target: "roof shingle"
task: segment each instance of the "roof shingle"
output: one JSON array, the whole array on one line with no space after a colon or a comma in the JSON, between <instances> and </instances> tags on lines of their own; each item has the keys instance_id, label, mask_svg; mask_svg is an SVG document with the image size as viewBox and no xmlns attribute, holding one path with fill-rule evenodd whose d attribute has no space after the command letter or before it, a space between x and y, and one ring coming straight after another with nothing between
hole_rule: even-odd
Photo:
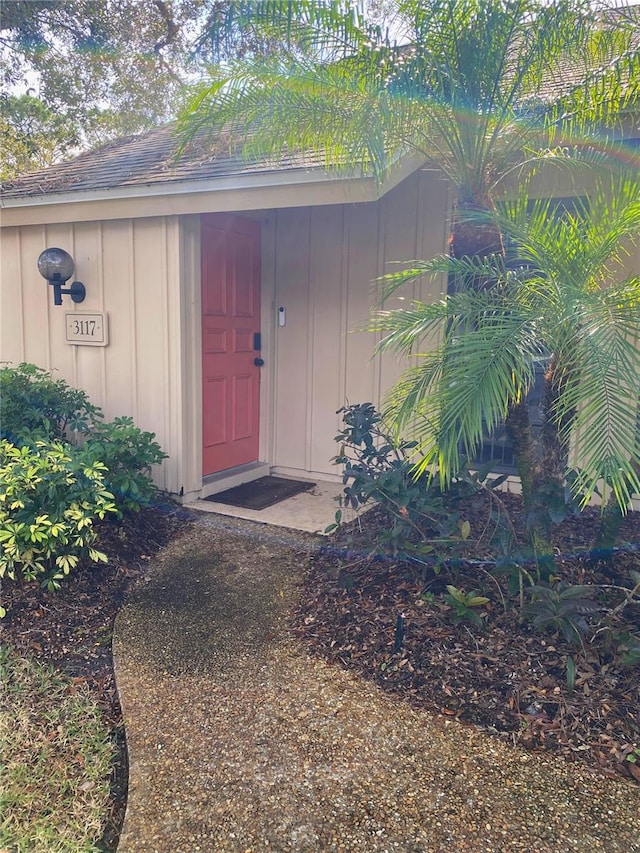
<instances>
[{"instance_id":1,"label":"roof shingle","mask_svg":"<svg viewBox=\"0 0 640 853\"><path fill-rule=\"evenodd\" d=\"M70 160L19 177L3 184L2 197L6 199L86 191L113 190L125 187L141 187L156 184L171 184L236 176L246 174L311 168L323 165L323 158L293 156L285 158L275 163L271 161L251 162L232 153L228 135L222 133L212 145L210 140L204 145L196 139L177 157L179 141L175 131L175 123L137 135L118 139L98 149L84 153Z\"/></svg>"}]
</instances>

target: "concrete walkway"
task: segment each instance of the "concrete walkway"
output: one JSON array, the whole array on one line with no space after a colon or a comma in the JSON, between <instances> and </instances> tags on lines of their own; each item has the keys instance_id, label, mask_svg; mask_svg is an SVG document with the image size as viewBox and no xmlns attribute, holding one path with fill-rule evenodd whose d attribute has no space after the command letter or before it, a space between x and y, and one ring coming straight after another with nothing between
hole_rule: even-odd
<instances>
[{"instance_id":1,"label":"concrete walkway","mask_svg":"<svg viewBox=\"0 0 640 853\"><path fill-rule=\"evenodd\" d=\"M286 614L297 598L296 582L320 538L284 529L203 513L189 530L159 556L118 617L114 639L116 673L125 719L130 762L129 801L119 853L250 853L312 851L438 853L511 853L640 853L640 789L549 757L527 754L474 729L418 711L341 670L307 656L304 649L286 633Z\"/></svg>"},{"instance_id":2,"label":"concrete walkway","mask_svg":"<svg viewBox=\"0 0 640 853\"><path fill-rule=\"evenodd\" d=\"M316 480L312 489L260 510L246 509L215 502L215 496L210 500L201 500L190 506L196 510L241 519L253 521L264 524L320 534L334 521L336 512L339 507L335 497L341 493L343 487L339 482ZM345 522L351 521L356 515L352 509L344 508L343 515Z\"/></svg>"}]
</instances>

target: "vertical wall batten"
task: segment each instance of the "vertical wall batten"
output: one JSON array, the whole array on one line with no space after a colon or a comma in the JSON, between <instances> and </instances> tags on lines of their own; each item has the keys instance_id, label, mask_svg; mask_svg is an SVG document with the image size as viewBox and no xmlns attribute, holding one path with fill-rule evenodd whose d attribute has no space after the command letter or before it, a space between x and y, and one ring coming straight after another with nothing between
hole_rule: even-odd
<instances>
[{"instance_id":1,"label":"vertical wall batten","mask_svg":"<svg viewBox=\"0 0 640 853\"><path fill-rule=\"evenodd\" d=\"M97 400L92 393L93 389L89 387L85 387L82 379L81 366L79 362L81 357L80 347L68 345L72 362L72 370L73 384L78 387L82 387L88 394L94 404L103 405L104 400ZM72 278L78 278L79 280L88 281L87 276L78 269L78 256L76 242L75 238L77 225L71 225L69 238L70 246L70 252L74 260L76 267ZM96 293L90 293L93 289L91 281L87 299L93 303L95 298ZM76 304L69 300L69 310L76 311ZM86 310L87 306L87 300L80 306Z\"/></svg>"},{"instance_id":2,"label":"vertical wall batten","mask_svg":"<svg viewBox=\"0 0 640 853\"><path fill-rule=\"evenodd\" d=\"M170 457L163 469L165 489L170 481L183 481L180 449L183 439L181 424L181 396L182 392L181 371L181 308L179 293L180 282L177 251L179 251L179 232L177 220L173 217L167 221L167 304L166 309L168 342L166 358L167 364L169 399L169 410L167 414L165 440L167 445L165 450Z\"/></svg>"},{"instance_id":3,"label":"vertical wall batten","mask_svg":"<svg viewBox=\"0 0 640 853\"><path fill-rule=\"evenodd\" d=\"M262 351L261 356L266 362L261 371L260 380L260 442L259 461L272 460L274 453L274 407L272 403L274 396L274 384L276 376L275 366L277 362L276 348L277 342L277 324L275 300L275 235L277 220L273 211L263 217L261 227L261 341Z\"/></svg>"},{"instance_id":4,"label":"vertical wall batten","mask_svg":"<svg viewBox=\"0 0 640 853\"><path fill-rule=\"evenodd\" d=\"M418 195L418 182L414 180L402 185L384 197L384 265L381 274L399 271L407 267L407 261L416 260ZM386 394L399 378L409 364L404 358L389 351L380 361L380 404L382 404ZM410 306L416 287L412 284L401 288L384 301L385 310L396 310Z\"/></svg>"},{"instance_id":5,"label":"vertical wall batten","mask_svg":"<svg viewBox=\"0 0 640 853\"><path fill-rule=\"evenodd\" d=\"M307 471L320 471L330 469L331 446L327 442L327 437L335 435L337 424L336 410L343 404L342 386L343 365L339 357L343 346L341 307L341 282L344 251L344 236L342 208L326 207L313 210L311 222L312 241L310 255L310 315L312 322L313 333L309 335L310 360L313 370L307 379L309 405L308 434L310 453Z\"/></svg>"},{"instance_id":6,"label":"vertical wall batten","mask_svg":"<svg viewBox=\"0 0 640 853\"><path fill-rule=\"evenodd\" d=\"M318 210L312 207L308 214L308 228L306 238L306 285L307 289L306 312L306 369L305 400L305 459L304 466L307 471L312 470L311 461L314 423L313 422L314 372L314 356L315 312L314 308L316 287L312 284L312 240L315 233L314 225Z\"/></svg>"},{"instance_id":7,"label":"vertical wall batten","mask_svg":"<svg viewBox=\"0 0 640 853\"><path fill-rule=\"evenodd\" d=\"M185 431L183 421L183 413L186 403L185 394L184 363L182 342L189 332L184 326L184 314L182 294L183 286L180 267L181 237L180 221L176 216L169 219L169 234L167 267L169 300L168 305L168 316L169 340L168 355L170 374L170 411L169 432L166 438L170 458L165 467L165 489L173 482L184 485L184 459L182 451L185 440Z\"/></svg>"},{"instance_id":8,"label":"vertical wall batten","mask_svg":"<svg viewBox=\"0 0 640 853\"><path fill-rule=\"evenodd\" d=\"M278 353L276 369L279 373L277 395L274 404L276 408L275 430L276 434L276 456L278 465L300 469L305 465L308 423L307 417L308 325L309 273L308 262L309 228L309 210L296 208L280 211L276 255L276 283L277 303L286 309L286 325L277 327Z\"/></svg>"},{"instance_id":9,"label":"vertical wall batten","mask_svg":"<svg viewBox=\"0 0 640 853\"><path fill-rule=\"evenodd\" d=\"M383 274L386 255L386 242L387 236L386 231L388 202L388 198L386 195L376 206L377 219L376 264L375 279L379 278ZM382 395L382 357L379 355L373 356L373 349L372 355L375 373L375 383L373 400L372 401L376 407L380 408ZM379 343L382 337L382 332L375 332L375 346ZM379 305L378 293L374 285L375 301L375 307Z\"/></svg>"},{"instance_id":10,"label":"vertical wall batten","mask_svg":"<svg viewBox=\"0 0 640 853\"><path fill-rule=\"evenodd\" d=\"M43 366L48 370L52 370L51 357L51 336L50 331L51 323L50 300L50 287L46 287L47 297L44 306L44 316L45 320L43 327L45 331L44 338L44 364L38 366ZM49 237L49 228L45 225L44 232L44 237L42 251L51 244ZM75 378L73 375L70 382L74 382Z\"/></svg>"},{"instance_id":11,"label":"vertical wall batten","mask_svg":"<svg viewBox=\"0 0 640 853\"><path fill-rule=\"evenodd\" d=\"M105 263L103 223L99 221L97 236L98 258L97 269L99 304L100 311L105 312L105 274L104 267ZM101 347L99 356L101 368L101 390L103 405L107 402L107 367L106 348Z\"/></svg>"},{"instance_id":12,"label":"vertical wall batten","mask_svg":"<svg viewBox=\"0 0 640 853\"><path fill-rule=\"evenodd\" d=\"M129 295L129 303L130 325L131 329L137 329L136 292L136 273L135 256L136 246L134 220L128 220L129 239L128 244L129 254L128 258L129 262L129 272L128 279L130 284ZM131 363L130 372L130 376L132 391L132 415L135 421L138 414L138 369L137 348L135 340L132 335L130 350Z\"/></svg>"},{"instance_id":13,"label":"vertical wall batten","mask_svg":"<svg viewBox=\"0 0 640 853\"><path fill-rule=\"evenodd\" d=\"M63 301L63 312L91 313L102 310L102 300L101 285L103 261L100 250L100 223L76 223L73 228L73 232L69 237L76 266L75 277L84 282L86 287L86 300L78 306L66 298ZM94 403L104 408L108 402L104 391L103 354L101 348L78 345L63 344L73 362L73 381L75 385L84 389ZM60 341L64 339L61 324Z\"/></svg>"},{"instance_id":14,"label":"vertical wall batten","mask_svg":"<svg viewBox=\"0 0 640 853\"><path fill-rule=\"evenodd\" d=\"M200 218L197 214L179 218L179 269L180 277L177 296L181 312L179 347L180 373L182 386L179 403L180 430L179 467L176 473L175 492L182 490L186 499L196 497L202 485L201 356L200 335L193 332L201 327L200 296Z\"/></svg>"},{"instance_id":15,"label":"vertical wall batten","mask_svg":"<svg viewBox=\"0 0 640 853\"><path fill-rule=\"evenodd\" d=\"M165 442L171 442L174 434L171 428L173 395L173 387L171 371L170 349L172 342L169 325L169 308L171 284L169 272L168 241L167 237L168 223L166 218L163 218L161 228L162 242L160 255L162 259L163 273L162 280L165 286L160 302L162 306L162 327L164 342L163 356L162 360L165 379L165 386L168 391L168 398L163 413ZM173 449L170 443L164 449L171 456ZM163 471L165 479L162 487L166 488L166 465ZM170 465L175 463L171 461Z\"/></svg>"},{"instance_id":16,"label":"vertical wall batten","mask_svg":"<svg viewBox=\"0 0 640 853\"><path fill-rule=\"evenodd\" d=\"M339 330L340 334L339 347L340 380L339 393L340 407L346 403L347 385L347 367L346 363L347 353L347 338L348 330L347 326L348 308L348 249L350 241L349 232L349 220L346 207L342 207L340 216L342 240L342 246L340 270L339 304L340 308L339 315L340 319ZM340 421L337 417L338 426Z\"/></svg>"},{"instance_id":17,"label":"vertical wall batten","mask_svg":"<svg viewBox=\"0 0 640 853\"><path fill-rule=\"evenodd\" d=\"M274 212L273 261L273 291L274 295L273 312L274 333L273 346L272 389L272 397L270 401L270 413L272 437L269 460L273 460L274 464L282 464L275 461L279 459L277 438L278 430L278 405L280 390L280 378L281 372L279 368L281 362L280 329L278 325L278 319L276 315L280 306L280 294L278 284L278 247L280 243L280 231L283 226L279 212Z\"/></svg>"},{"instance_id":18,"label":"vertical wall batten","mask_svg":"<svg viewBox=\"0 0 640 853\"><path fill-rule=\"evenodd\" d=\"M25 323L27 314L24 303L24 289L20 285L24 278L22 230L18 229L14 229L15 233L16 245L15 255L16 259L17 273L16 280L12 282L12 286L18 289L18 303L20 308L19 315L19 322L18 326L20 331L19 350L19 361L23 363L26 359L25 351L26 347L25 343L26 339Z\"/></svg>"}]
</instances>

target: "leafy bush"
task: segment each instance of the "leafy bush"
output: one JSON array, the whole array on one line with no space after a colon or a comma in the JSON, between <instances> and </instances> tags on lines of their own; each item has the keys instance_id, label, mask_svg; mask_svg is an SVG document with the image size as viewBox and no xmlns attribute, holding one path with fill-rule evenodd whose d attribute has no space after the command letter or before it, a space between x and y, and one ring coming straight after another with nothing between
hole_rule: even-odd
<instances>
[{"instance_id":1,"label":"leafy bush","mask_svg":"<svg viewBox=\"0 0 640 853\"><path fill-rule=\"evenodd\" d=\"M442 596L446 603L452 608L452 612L449 618L454 625L465 621L469 621L478 626L484 624L482 620L484 615L477 612L477 608L482 607L490 602L486 596L479 595L477 591L473 590L468 593L448 583L447 592Z\"/></svg>"},{"instance_id":2,"label":"leafy bush","mask_svg":"<svg viewBox=\"0 0 640 853\"><path fill-rule=\"evenodd\" d=\"M119 417L108 423L95 423L89 434L84 448L88 458L101 463L106 467L105 476L106 486L113 495L119 509L138 510L141 506L150 502L157 490L151 479L151 466L167 458L156 441L153 433L143 431L134 425L131 417Z\"/></svg>"},{"instance_id":3,"label":"leafy bush","mask_svg":"<svg viewBox=\"0 0 640 853\"><path fill-rule=\"evenodd\" d=\"M569 642L579 642L582 635L586 635L590 628L586 617L597 612L601 608L593 597L597 590L590 586L574 585L561 581L556 587L534 585L528 591L531 599L524 608L523 615L531 621L535 628L541 631L547 629L561 632Z\"/></svg>"},{"instance_id":4,"label":"leafy bush","mask_svg":"<svg viewBox=\"0 0 640 853\"><path fill-rule=\"evenodd\" d=\"M63 380L53 380L48 372L32 364L23 363L16 367L4 366L0 369L0 398L2 402L2 417L0 436L14 443L37 438L68 439L68 431L87 432L102 415L98 407L91 404L85 392L71 387Z\"/></svg>"},{"instance_id":5,"label":"leafy bush","mask_svg":"<svg viewBox=\"0 0 640 853\"><path fill-rule=\"evenodd\" d=\"M58 440L71 445L83 445L88 463L100 462L105 467L102 471L105 487L111 493L119 511L136 510L150 502L157 490L151 479L151 466L166 458L153 433L140 430L130 417L121 417L105 424L101 409L91 404L85 392L71 387L63 380L53 380L48 372L30 364L22 364L16 367L4 366L0 371L0 393L2 397L2 437L17 445L27 444L32 446L39 440L51 441Z\"/></svg>"},{"instance_id":6,"label":"leafy bush","mask_svg":"<svg viewBox=\"0 0 640 853\"><path fill-rule=\"evenodd\" d=\"M452 545L466 538L470 531L468 522L460 519L452 506L447 504L437 484L429 481L425 476L417 477L411 455L416 443L396 439L384 429L382 417L370 402L341 408L338 412L342 414L344 427L334 438L340 446L340 452L333 460L335 464L343 466L343 493L340 498L341 504L356 509L371 501L377 502L387 516L388 524L379 531L378 540L383 549L402 557L419 557L434 554L434 542ZM343 520L340 510L336 515L336 523L327 528L327 533L336 528Z\"/></svg>"},{"instance_id":7,"label":"leafy bush","mask_svg":"<svg viewBox=\"0 0 640 853\"><path fill-rule=\"evenodd\" d=\"M37 440L35 444L18 447L3 439L0 444L0 577L23 578L30 581L38 578L48 589L58 589L60 580L84 557L94 561L106 561L106 556L92 547L96 537L94 521L116 511L116 507L104 484L105 465L97 461L87 462L83 451L57 441Z\"/></svg>"},{"instance_id":8,"label":"leafy bush","mask_svg":"<svg viewBox=\"0 0 640 853\"><path fill-rule=\"evenodd\" d=\"M93 546L96 540L94 521L128 510L137 510L152 499L157 489L151 479L150 468L165 457L153 434L138 429L128 416L104 424L102 411L91 403L84 391L72 388L63 380L55 380L45 371L31 364L22 364L16 367L3 366L0 370L0 391L2 398L2 429L0 444L0 578L38 580L49 589L58 589L63 578L84 558L94 561L106 561L107 557Z\"/></svg>"}]
</instances>

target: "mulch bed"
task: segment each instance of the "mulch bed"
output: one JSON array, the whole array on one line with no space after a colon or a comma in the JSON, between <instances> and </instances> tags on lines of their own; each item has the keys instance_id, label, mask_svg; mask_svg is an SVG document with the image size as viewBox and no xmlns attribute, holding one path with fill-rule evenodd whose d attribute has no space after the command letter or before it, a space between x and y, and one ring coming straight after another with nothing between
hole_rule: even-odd
<instances>
[{"instance_id":1,"label":"mulch bed","mask_svg":"<svg viewBox=\"0 0 640 853\"><path fill-rule=\"evenodd\" d=\"M145 509L125 517L121 522L105 521L98 525L100 549L110 555L108 564L83 564L67 578L61 593L50 593L33 583L18 585L6 580L2 585L2 599L8 615L0 622L0 641L9 644L22 654L51 665L78 683L86 683L104 710L117 748L111 785L111 808L100 849L111 852L116 849L126 806L128 771L124 727L113 674L111 643L113 623L129 583L144 575L151 556L182 530L188 521L186 515L175 507L168 506L158 509Z\"/></svg>"},{"instance_id":2,"label":"mulch bed","mask_svg":"<svg viewBox=\"0 0 640 853\"><path fill-rule=\"evenodd\" d=\"M640 633L640 602L625 607L611 620L597 623L602 614L593 614L594 628L578 643L569 643L559 631L533 629L510 599L506 579L492 577L488 566L462 561L453 568L425 569L383 556L371 557L375 536L386 524L383 513L376 508L345 529L314 558L305 581L294 629L312 652L353 671L419 707L477 725L506 740L532 750L546 750L640 782L640 751L638 764L626 759L640 744L640 665L622 665L620 635L628 631ZM598 512L589 512L565 521L555 535L558 573L570 583L631 587L629 570L640 571L640 554L632 549L617 553L610 564L592 559L588 553L599 526ZM485 614L480 627L466 620L452 624L453 609L442 597L448 584L487 596L491 602L477 611ZM486 551L488 507L480 502L465 508L473 533L485 536L476 553ZM640 541L640 513L632 513L625 519L620 540L635 545ZM507 495L503 503L517 527L522 528L521 500ZM609 589L610 600L617 603L625 598L621 590ZM575 664L574 682L570 690L568 670Z\"/></svg>"},{"instance_id":3,"label":"mulch bed","mask_svg":"<svg viewBox=\"0 0 640 853\"><path fill-rule=\"evenodd\" d=\"M492 578L487 569L461 564L452 572L421 572L391 557L371 557L373 537L384 521L374 509L357 524L342 528L312 559L302 584L299 611L293 616L292 629L312 651L372 680L415 705L480 726L498 736L531 749L549 751L602 768L605 773L639 779L638 767L625 759L632 749L640 746L640 667L623 667L616 642L605 643L611 631L601 631L593 643L588 635L581 646L570 645L559 633L540 633L521 623L517 609L502 606L507 597L505 581ZM112 671L111 640L113 623L129 584L144 575L151 556L185 528L190 515L175 507L145 509L120 521L100 524L100 548L110 555L108 564L84 564L68 578L62 594L50 593L34 584L3 583L2 597L9 614L0 622L0 638L18 650L89 685L106 712L118 749L113 775L111 811L100 850L115 851L126 805L127 769L123 724ZM598 522L597 512L565 521L556 538L562 577L581 584L629 585L629 569L640 571L640 555L632 550L616 554L611 565L588 561L583 553L594 540ZM452 623L450 610L440 597L448 582L466 590L477 589L490 598L485 626ZM487 506L469 505L463 513L472 523L468 555L487 557L490 552ZM618 633L640 630L640 606L626 606L611 627ZM627 543L640 543L640 513L627 517L620 537ZM521 525L518 499L504 498L512 519ZM567 660L572 657L576 668L574 690L567 688ZM402 648L394 652L398 614L403 616Z\"/></svg>"}]
</instances>

